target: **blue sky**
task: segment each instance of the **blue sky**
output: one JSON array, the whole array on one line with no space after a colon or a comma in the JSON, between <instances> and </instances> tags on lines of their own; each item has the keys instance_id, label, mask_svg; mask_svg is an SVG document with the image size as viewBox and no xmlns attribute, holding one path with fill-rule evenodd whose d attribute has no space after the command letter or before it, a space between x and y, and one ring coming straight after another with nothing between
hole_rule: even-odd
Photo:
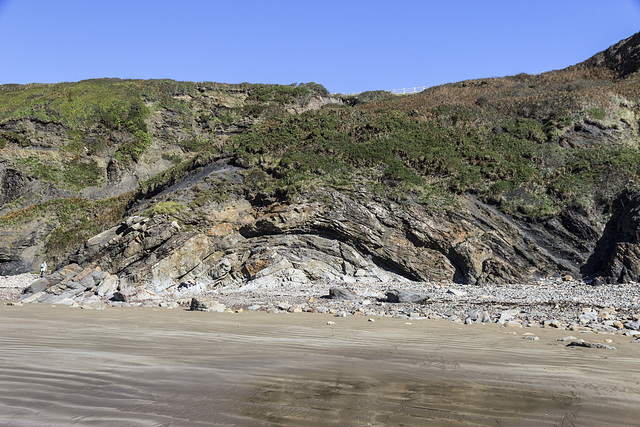
<instances>
[{"instance_id":1,"label":"blue sky","mask_svg":"<svg viewBox=\"0 0 640 427\"><path fill-rule=\"evenodd\" d=\"M333 0L224 0L0 0L0 83L51 83L105 77L130 78L167 78L190 81L240 82L288 84L315 81L333 92L356 92L417 86L430 86L469 79L549 71L578 63L613 44L640 31L640 0L425 0L421 1Z\"/></svg>"}]
</instances>

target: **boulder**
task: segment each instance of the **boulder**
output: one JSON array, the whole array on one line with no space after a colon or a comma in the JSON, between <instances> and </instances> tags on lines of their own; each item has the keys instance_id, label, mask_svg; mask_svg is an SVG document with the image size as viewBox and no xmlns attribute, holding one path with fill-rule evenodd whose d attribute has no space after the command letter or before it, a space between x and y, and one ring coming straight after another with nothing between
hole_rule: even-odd
<instances>
[{"instance_id":1,"label":"boulder","mask_svg":"<svg viewBox=\"0 0 640 427\"><path fill-rule=\"evenodd\" d=\"M329 289L329 299L346 300L357 300L358 296L352 290L345 288L337 287L333 287Z\"/></svg>"},{"instance_id":2,"label":"boulder","mask_svg":"<svg viewBox=\"0 0 640 427\"><path fill-rule=\"evenodd\" d=\"M200 299L192 298L190 305L190 311L196 311L219 312L224 312L226 308L225 305L216 300L204 299Z\"/></svg>"},{"instance_id":3,"label":"boulder","mask_svg":"<svg viewBox=\"0 0 640 427\"><path fill-rule=\"evenodd\" d=\"M429 299L429 295L422 293L418 293L405 290L393 289L386 292L386 301L392 303L409 303L420 304Z\"/></svg>"},{"instance_id":4,"label":"boulder","mask_svg":"<svg viewBox=\"0 0 640 427\"><path fill-rule=\"evenodd\" d=\"M27 295L29 295L44 291L50 286L49 284L49 280L46 278L40 278L31 283L31 284L24 289L23 288L22 294Z\"/></svg>"},{"instance_id":5,"label":"boulder","mask_svg":"<svg viewBox=\"0 0 640 427\"><path fill-rule=\"evenodd\" d=\"M113 293L117 291L119 281L117 276L108 274L100 283L95 290L95 294L103 297L112 295Z\"/></svg>"}]
</instances>

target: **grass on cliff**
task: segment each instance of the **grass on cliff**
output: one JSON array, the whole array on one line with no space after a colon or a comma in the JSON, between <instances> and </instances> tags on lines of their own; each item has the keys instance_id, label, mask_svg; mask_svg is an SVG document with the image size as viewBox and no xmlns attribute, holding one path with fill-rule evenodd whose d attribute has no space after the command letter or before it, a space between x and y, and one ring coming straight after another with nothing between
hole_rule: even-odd
<instances>
[{"instance_id":1,"label":"grass on cliff","mask_svg":"<svg viewBox=\"0 0 640 427\"><path fill-rule=\"evenodd\" d=\"M408 100L379 104L374 108L369 104L356 107L331 107L298 115L284 115L270 118L235 138L230 148L243 161L263 170L268 178L252 184L266 192L280 191L290 195L314 185L330 186L341 191L357 191L356 187L364 182L373 190L395 198L411 193L423 195L423 201L440 200L448 193L459 194L469 192L498 205L506 212L535 217L556 213L565 206L578 204L583 206L609 201L624 188L638 181L640 173L640 154L636 148L600 145L568 148L557 143L557 131L573 124L573 118L564 110L550 110L549 115L541 119L503 116L487 126L476 108L459 105L438 105L421 112L390 108ZM589 113L601 117L600 110Z\"/></svg>"},{"instance_id":2,"label":"grass on cliff","mask_svg":"<svg viewBox=\"0 0 640 427\"><path fill-rule=\"evenodd\" d=\"M89 238L117 224L124 217L126 205L131 196L130 192L117 197L101 201L91 201L77 198L65 199L56 199L11 212L0 217L0 227L10 227L36 220L49 222L53 221L55 225L54 229L47 237L45 243L45 255L53 267L74 251Z\"/></svg>"},{"instance_id":3,"label":"grass on cliff","mask_svg":"<svg viewBox=\"0 0 640 427\"><path fill-rule=\"evenodd\" d=\"M96 186L100 184L102 177L102 170L93 159L83 160L77 155L69 159L61 162L59 168L53 164L45 163L38 157L32 156L19 160L22 171L27 173L31 176L38 177L43 181L64 186L73 190L81 190L90 186Z\"/></svg>"}]
</instances>

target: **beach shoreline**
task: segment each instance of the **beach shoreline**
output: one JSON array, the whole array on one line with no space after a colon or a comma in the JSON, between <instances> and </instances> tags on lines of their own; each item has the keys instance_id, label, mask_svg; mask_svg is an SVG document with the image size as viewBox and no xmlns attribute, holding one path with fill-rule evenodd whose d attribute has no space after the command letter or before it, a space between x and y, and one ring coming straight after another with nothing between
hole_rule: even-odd
<instances>
[{"instance_id":1,"label":"beach shoreline","mask_svg":"<svg viewBox=\"0 0 640 427\"><path fill-rule=\"evenodd\" d=\"M54 425L187 425L419 425L573 425L634 425L640 412L640 360L636 357L639 346L620 334L580 333L591 342L606 341L614 349L567 347L567 331L550 328L509 328L496 323L463 325L444 320L423 320L360 316L336 317L330 314L245 312L213 313L145 307L114 307L99 311L44 304L0 305L0 347L0 424L9 426Z\"/></svg>"}]
</instances>

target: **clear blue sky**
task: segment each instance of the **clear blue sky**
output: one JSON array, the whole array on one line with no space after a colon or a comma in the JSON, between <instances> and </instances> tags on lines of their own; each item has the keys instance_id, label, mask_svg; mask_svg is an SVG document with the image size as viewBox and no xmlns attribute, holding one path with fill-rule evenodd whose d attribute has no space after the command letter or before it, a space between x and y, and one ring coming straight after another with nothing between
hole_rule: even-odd
<instances>
[{"instance_id":1,"label":"clear blue sky","mask_svg":"<svg viewBox=\"0 0 640 427\"><path fill-rule=\"evenodd\" d=\"M323 84L330 92L356 92L417 86L431 86L468 79L550 71L578 63L613 44L640 31L640 0L296 0L0 0L0 83L49 83L105 77L132 78L167 78L190 81L240 82L288 84L312 81Z\"/></svg>"}]
</instances>

